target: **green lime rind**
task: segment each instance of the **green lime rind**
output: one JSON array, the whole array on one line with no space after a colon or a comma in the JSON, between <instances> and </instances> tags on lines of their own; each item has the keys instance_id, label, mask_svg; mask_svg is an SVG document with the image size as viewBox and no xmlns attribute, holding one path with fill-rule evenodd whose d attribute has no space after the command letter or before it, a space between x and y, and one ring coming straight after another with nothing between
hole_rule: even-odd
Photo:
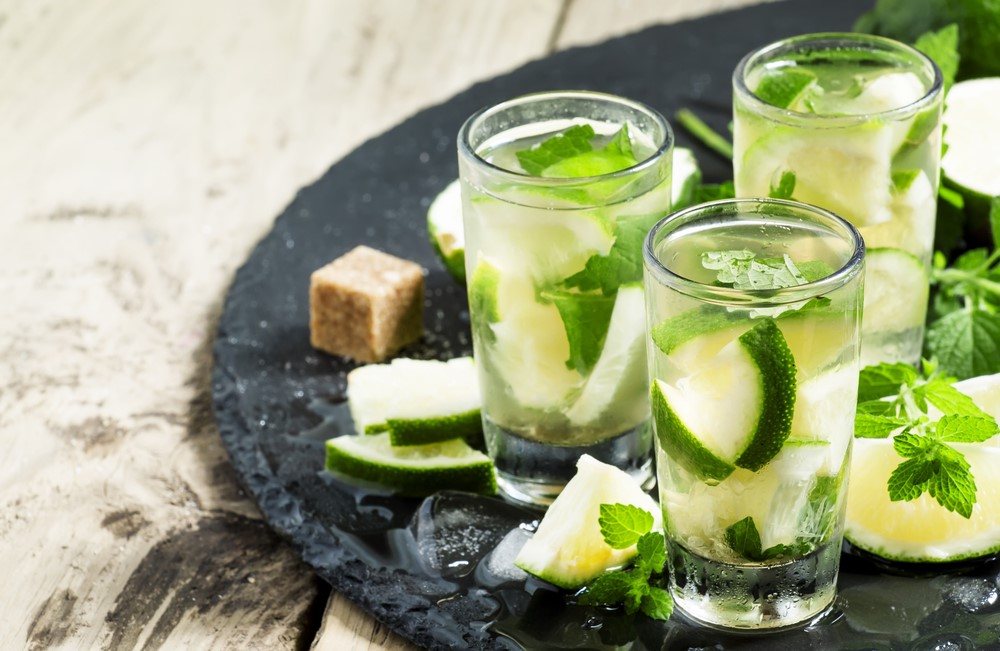
<instances>
[{"instance_id":1,"label":"green lime rind","mask_svg":"<svg viewBox=\"0 0 1000 651\"><path fill-rule=\"evenodd\" d=\"M763 402L756 428L748 446L735 461L736 466L757 472L778 454L790 433L794 410L796 387L796 363L786 340L774 321L769 319L762 321L739 337L739 341L759 369Z\"/></svg>"},{"instance_id":2,"label":"green lime rind","mask_svg":"<svg viewBox=\"0 0 1000 651\"><path fill-rule=\"evenodd\" d=\"M442 489L462 490L489 495L495 494L497 489L494 465L487 456L469 447L463 440L456 439L430 445L395 448L395 453L391 452L387 434L381 434L384 438L349 435L326 441L326 469L360 480L378 483L410 496L425 496Z\"/></svg>"},{"instance_id":3,"label":"green lime rind","mask_svg":"<svg viewBox=\"0 0 1000 651\"><path fill-rule=\"evenodd\" d=\"M702 479L720 481L726 478L735 470L735 466L729 463L710 452L689 430L670 407L659 385L659 380L652 382L651 393L651 406L656 435L663 450L671 460Z\"/></svg>"},{"instance_id":4,"label":"green lime rind","mask_svg":"<svg viewBox=\"0 0 1000 651\"><path fill-rule=\"evenodd\" d=\"M465 283L466 279L465 262L465 253L463 249L457 249L449 255L444 253L440 246L438 239L438 235L435 228L429 224L428 227L429 239L432 246L445 268L458 282Z\"/></svg>"},{"instance_id":5,"label":"green lime rind","mask_svg":"<svg viewBox=\"0 0 1000 651\"><path fill-rule=\"evenodd\" d=\"M374 423L366 425L364 429L364 435L373 435L383 433L389 430L389 426L388 423L382 422L380 423Z\"/></svg>"},{"instance_id":6,"label":"green lime rind","mask_svg":"<svg viewBox=\"0 0 1000 651\"><path fill-rule=\"evenodd\" d=\"M681 345L699 336L716 332L745 322L745 317L719 309L715 307L702 305L678 314L663 321L652 328L651 333L651 338L653 342L663 353L668 355Z\"/></svg>"},{"instance_id":7,"label":"green lime rind","mask_svg":"<svg viewBox=\"0 0 1000 651\"><path fill-rule=\"evenodd\" d=\"M500 281L500 271L486 259L480 259L474 269L468 285L468 294L470 318L475 322L477 335L489 342L495 341L495 335L489 326L500 321L500 314L498 302L498 289Z\"/></svg>"},{"instance_id":8,"label":"green lime rind","mask_svg":"<svg viewBox=\"0 0 1000 651\"><path fill-rule=\"evenodd\" d=\"M1000 543L973 552L959 553L942 558L907 554L892 551L880 546L865 544L854 538L849 530L845 530L844 537L852 546L891 562L898 563L941 564L946 564L983 558L994 556L1000 553Z\"/></svg>"},{"instance_id":9,"label":"green lime rind","mask_svg":"<svg viewBox=\"0 0 1000 651\"><path fill-rule=\"evenodd\" d=\"M461 438L474 447L482 446L483 440L481 410L475 409L466 412L444 416L418 419L388 419L387 426L390 441L393 446L403 446L422 445L440 442L456 438Z\"/></svg>"},{"instance_id":10,"label":"green lime rind","mask_svg":"<svg viewBox=\"0 0 1000 651\"><path fill-rule=\"evenodd\" d=\"M788 68L779 70L768 71L763 74L754 92L758 98L768 104L781 108L789 108L816 80L816 76L807 70L796 68Z\"/></svg>"}]
</instances>

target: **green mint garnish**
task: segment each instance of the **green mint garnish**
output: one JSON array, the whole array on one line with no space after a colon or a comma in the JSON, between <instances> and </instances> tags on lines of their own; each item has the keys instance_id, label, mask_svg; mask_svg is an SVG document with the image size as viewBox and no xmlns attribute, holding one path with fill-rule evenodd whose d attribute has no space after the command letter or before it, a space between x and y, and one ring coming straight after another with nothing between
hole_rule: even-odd
<instances>
[{"instance_id":1,"label":"green mint garnish","mask_svg":"<svg viewBox=\"0 0 1000 651\"><path fill-rule=\"evenodd\" d=\"M779 108L788 108L805 92L816 82L816 76L807 70L792 67L778 70L768 70L762 76L754 93L758 98L766 103Z\"/></svg>"},{"instance_id":2,"label":"green mint garnish","mask_svg":"<svg viewBox=\"0 0 1000 651\"><path fill-rule=\"evenodd\" d=\"M641 281L643 272L642 243L648 232L661 216L657 214L623 217L616 222L615 242L606 256L595 255L588 260L584 269L563 281L563 287L588 291L600 289L605 296L613 296L621 285Z\"/></svg>"},{"instance_id":3,"label":"green mint garnish","mask_svg":"<svg viewBox=\"0 0 1000 651\"><path fill-rule=\"evenodd\" d=\"M955 80L959 65L960 57L958 50L959 42L959 32L957 24L952 23L936 31L930 31L923 34L914 42L914 47L928 56L937 64L941 71L946 92L951 86Z\"/></svg>"},{"instance_id":4,"label":"green mint garnish","mask_svg":"<svg viewBox=\"0 0 1000 651\"><path fill-rule=\"evenodd\" d=\"M615 298L599 294L584 294L558 290L547 290L540 293L540 299L555 305L563 322L570 350L570 358L566 361L567 368L575 370L583 374L588 373L596 363L602 351L609 326Z\"/></svg>"},{"instance_id":5,"label":"green mint garnish","mask_svg":"<svg viewBox=\"0 0 1000 651\"><path fill-rule=\"evenodd\" d=\"M729 160L733 159L733 145L724 137L716 132L690 110L685 108L676 112L675 117L679 124L696 139L721 156Z\"/></svg>"},{"instance_id":6,"label":"green mint garnish","mask_svg":"<svg viewBox=\"0 0 1000 651\"><path fill-rule=\"evenodd\" d=\"M579 603L586 605L623 606L628 615L640 611L652 619L668 620L673 610L673 603L668 591L650 583L652 575L663 573L666 557L664 538L660 533L652 531L653 518L646 510L631 505L621 504L601 504L599 522L605 542L613 548L623 549L636 544L637 554L632 569L614 571L604 574L590 583L578 597Z\"/></svg>"},{"instance_id":7,"label":"green mint garnish","mask_svg":"<svg viewBox=\"0 0 1000 651\"><path fill-rule=\"evenodd\" d=\"M908 190L919 175L923 172L918 169L905 169L891 173L892 190L896 193L900 194Z\"/></svg>"},{"instance_id":8,"label":"green mint garnish","mask_svg":"<svg viewBox=\"0 0 1000 651\"><path fill-rule=\"evenodd\" d=\"M596 136L593 128L588 124L573 126L547 139L531 148L516 152L518 160L523 170L529 175L540 176L546 168L560 161L592 150L591 140Z\"/></svg>"},{"instance_id":9,"label":"green mint garnish","mask_svg":"<svg viewBox=\"0 0 1000 651\"><path fill-rule=\"evenodd\" d=\"M784 171L781 175L779 181L775 184L770 185L769 197L781 199L790 199L792 198L796 182L796 176L794 172L790 171Z\"/></svg>"},{"instance_id":10,"label":"green mint garnish","mask_svg":"<svg viewBox=\"0 0 1000 651\"><path fill-rule=\"evenodd\" d=\"M692 203L694 204L717 200L735 198L735 190L733 181L726 181L718 184L702 184L697 187L695 191L695 197Z\"/></svg>"},{"instance_id":11,"label":"green mint garnish","mask_svg":"<svg viewBox=\"0 0 1000 651\"><path fill-rule=\"evenodd\" d=\"M921 373L905 364L882 364L863 369L859 378L858 404L855 423L855 436L863 438L885 438L893 434L893 446L897 453L906 459L891 474L887 484L891 501L910 501L927 492L944 508L969 518L976 500L975 481L964 455L947 443L956 442L980 443L1000 433L996 420L977 406L973 400L952 387L953 379L943 374L936 362L925 362ZM930 421L929 406L935 406L943 415L936 421Z\"/></svg>"},{"instance_id":12,"label":"green mint garnish","mask_svg":"<svg viewBox=\"0 0 1000 651\"><path fill-rule=\"evenodd\" d=\"M736 553L746 559L756 562L762 562L782 557L807 554L814 546L802 540L790 545L778 544L763 550L759 532L752 517L748 516L726 528L724 538L727 545Z\"/></svg>"},{"instance_id":13,"label":"green mint garnish","mask_svg":"<svg viewBox=\"0 0 1000 651\"><path fill-rule=\"evenodd\" d=\"M787 253L780 258L758 259L754 252L745 250L705 252L701 256L701 264L705 269L716 271L717 282L737 289L752 290L770 290L798 286L808 282Z\"/></svg>"}]
</instances>

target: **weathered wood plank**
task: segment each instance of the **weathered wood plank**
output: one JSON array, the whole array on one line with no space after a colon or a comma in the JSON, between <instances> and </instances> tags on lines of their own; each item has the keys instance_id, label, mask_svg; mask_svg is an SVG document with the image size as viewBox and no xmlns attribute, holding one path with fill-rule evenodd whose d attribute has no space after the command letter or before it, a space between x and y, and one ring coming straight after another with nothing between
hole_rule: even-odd
<instances>
[{"instance_id":1,"label":"weathered wood plank","mask_svg":"<svg viewBox=\"0 0 1000 651\"><path fill-rule=\"evenodd\" d=\"M6 583L0 594L0 648L176 647L287 648L309 639L320 623L313 603L326 593L290 550L259 522L255 507L239 491L217 438L208 407L208 350L218 306L232 272L294 192L349 149L421 107L443 99L470 83L545 52L561 2L470 3L325 0L132 3L98 0L63 3L41 1L0 4L0 260L0 430L7 452L0 470L0 567ZM341 626L330 639L352 639L352 629Z\"/></svg>"}]
</instances>

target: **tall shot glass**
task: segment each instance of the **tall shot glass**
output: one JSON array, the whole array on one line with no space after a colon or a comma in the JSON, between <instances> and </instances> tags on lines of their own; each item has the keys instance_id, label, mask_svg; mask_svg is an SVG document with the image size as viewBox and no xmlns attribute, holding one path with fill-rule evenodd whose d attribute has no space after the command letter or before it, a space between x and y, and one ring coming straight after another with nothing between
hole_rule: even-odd
<instances>
[{"instance_id":1,"label":"tall shot glass","mask_svg":"<svg viewBox=\"0 0 1000 651\"><path fill-rule=\"evenodd\" d=\"M861 34L829 33L798 36L767 45L747 55L734 71L734 165L736 197L780 196L824 207L851 221L862 232L868 251L862 346L862 365L884 362L916 363L920 357L928 299L928 276L933 247L941 150L942 76L934 61L912 47L889 39Z\"/></svg>"},{"instance_id":2,"label":"tall shot glass","mask_svg":"<svg viewBox=\"0 0 1000 651\"><path fill-rule=\"evenodd\" d=\"M496 464L500 487L512 499L537 504L549 503L575 473L576 462L583 453L623 469L644 483L652 482L651 443L645 362L641 248L646 232L670 209L672 133L663 116L646 106L620 97L590 92L548 92L519 97L473 114L460 130L458 146L466 246L466 264L473 342L483 401L483 421L488 452ZM524 167L522 156L558 134L568 144L571 130L591 129L588 143L564 147L557 159Z\"/></svg>"},{"instance_id":3,"label":"tall shot glass","mask_svg":"<svg viewBox=\"0 0 1000 651\"><path fill-rule=\"evenodd\" d=\"M677 607L692 618L716 626L739 629L787 627L817 615L833 601L839 562L859 367L859 341L865 249L860 233L848 222L823 209L791 201L768 199L736 199L707 203L677 212L653 227L644 247L652 414L656 443L658 485L667 544L670 588Z\"/></svg>"}]
</instances>

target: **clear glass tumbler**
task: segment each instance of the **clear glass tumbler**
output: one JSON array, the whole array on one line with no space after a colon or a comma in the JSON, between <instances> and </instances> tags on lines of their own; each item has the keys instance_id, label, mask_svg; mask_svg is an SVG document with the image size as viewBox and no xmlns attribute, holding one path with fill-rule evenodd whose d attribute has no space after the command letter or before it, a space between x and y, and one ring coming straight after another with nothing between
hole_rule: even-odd
<instances>
[{"instance_id":1,"label":"clear glass tumbler","mask_svg":"<svg viewBox=\"0 0 1000 651\"><path fill-rule=\"evenodd\" d=\"M796 624L823 611L835 596L859 368L859 343L865 251L862 237L850 223L825 210L796 202L768 199L737 199L707 203L677 212L653 227L644 247L652 417L656 438L658 486L667 544L670 588L677 607L696 620L729 629L777 628Z\"/></svg>"},{"instance_id":2,"label":"clear glass tumbler","mask_svg":"<svg viewBox=\"0 0 1000 651\"><path fill-rule=\"evenodd\" d=\"M513 499L536 504L550 503L574 474L577 459L584 453L625 470L645 483L653 480L645 363L641 248L646 233L670 208L673 134L663 116L646 106L620 97L590 92L547 92L520 97L478 112L465 121L458 138L471 326L483 400L483 420L488 451L496 465L500 487Z\"/></svg>"},{"instance_id":3,"label":"clear glass tumbler","mask_svg":"<svg viewBox=\"0 0 1000 651\"><path fill-rule=\"evenodd\" d=\"M746 55L734 72L734 166L736 196L789 198L824 207L851 221L862 233L868 249L861 360L864 365L882 362L916 363L920 357L928 298L928 275L934 240L941 143L942 80L940 70L927 56L907 45L885 38L860 34L827 33L799 36L773 43Z\"/></svg>"}]
</instances>

